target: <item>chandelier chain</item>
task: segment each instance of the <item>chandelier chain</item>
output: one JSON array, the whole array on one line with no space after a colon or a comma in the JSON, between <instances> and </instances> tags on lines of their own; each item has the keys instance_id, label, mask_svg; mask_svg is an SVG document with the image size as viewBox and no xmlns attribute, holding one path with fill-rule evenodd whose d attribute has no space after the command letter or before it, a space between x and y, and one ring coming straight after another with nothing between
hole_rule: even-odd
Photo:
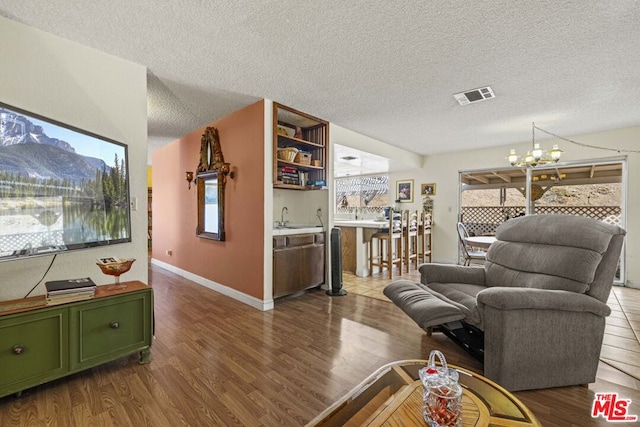
<instances>
[{"instance_id":1,"label":"chandelier chain","mask_svg":"<svg viewBox=\"0 0 640 427\"><path fill-rule=\"evenodd\" d=\"M539 127L534 124L533 128L552 136L576 145L588 148L598 149L602 150L613 151L620 153L624 152L625 153L640 153L640 150L622 149L606 147L596 146L578 142L558 135L548 131Z\"/></svg>"}]
</instances>

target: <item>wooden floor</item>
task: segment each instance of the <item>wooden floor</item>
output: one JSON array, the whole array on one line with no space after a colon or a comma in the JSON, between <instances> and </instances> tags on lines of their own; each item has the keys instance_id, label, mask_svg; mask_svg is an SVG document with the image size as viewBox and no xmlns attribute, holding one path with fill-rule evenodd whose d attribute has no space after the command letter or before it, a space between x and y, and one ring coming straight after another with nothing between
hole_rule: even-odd
<instances>
[{"instance_id":1,"label":"wooden floor","mask_svg":"<svg viewBox=\"0 0 640 427\"><path fill-rule=\"evenodd\" d=\"M450 362L480 373L482 366L445 337L438 334L429 337L393 304L352 293L343 297L330 297L318 289L296 297L278 300L273 311L262 312L156 267L150 267L150 282L154 288L156 331L151 365L138 365L133 356L25 391L20 397L8 396L0 399L0 426L50 425L55 426L232 426L301 426L382 365L394 360L424 358L435 348L442 350ZM579 386L515 393L546 426L610 426L603 418L591 419L590 412L595 392L617 392L621 398L632 399L630 413L640 415L640 385L638 381L605 364L600 365L597 382L587 388Z\"/></svg>"},{"instance_id":2,"label":"wooden floor","mask_svg":"<svg viewBox=\"0 0 640 427\"><path fill-rule=\"evenodd\" d=\"M614 287L607 304L612 308L612 313L606 320L605 336L601 352L601 360L615 367L640 379L640 290L620 287Z\"/></svg>"}]
</instances>

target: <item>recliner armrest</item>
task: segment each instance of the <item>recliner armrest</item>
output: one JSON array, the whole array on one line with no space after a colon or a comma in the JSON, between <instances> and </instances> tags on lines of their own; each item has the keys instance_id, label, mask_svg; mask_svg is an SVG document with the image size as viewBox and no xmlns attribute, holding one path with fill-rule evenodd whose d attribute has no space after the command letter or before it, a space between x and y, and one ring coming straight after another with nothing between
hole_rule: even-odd
<instances>
[{"instance_id":1,"label":"recliner armrest","mask_svg":"<svg viewBox=\"0 0 640 427\"><path fill-rule=\"evenodd\" d=\"M476 267L454 265L452 264L438 264L431 263L421 265L419 269L421 276L421 283L426 284L433 282L446 283L462 283L480 285L485 285L485 271L482 266Z\"/></svg>"},{"instance_id":2,"label":"recliner armrest","mask_svg":"<svg viewBox=\"0 0 640 427\"><path fill-rule=\"evenodd\" d=\"M480 291L477 295L477 303L481 313L484 311L484 305L490 306L500 310L518 310L525 309L570 311L579 312L590 312L598 316L605 317L611 313L611 309L604 303L588 295L568 291L531 288L505 287L493 287Z\"/></svg>"}]
</instances>

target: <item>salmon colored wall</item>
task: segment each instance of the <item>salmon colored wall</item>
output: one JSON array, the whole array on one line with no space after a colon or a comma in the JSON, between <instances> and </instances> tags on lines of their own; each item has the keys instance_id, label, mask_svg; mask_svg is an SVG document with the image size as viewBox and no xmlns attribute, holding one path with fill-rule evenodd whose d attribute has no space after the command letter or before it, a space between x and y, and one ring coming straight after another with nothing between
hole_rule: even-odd
<instances>
[{"instance_id":1,"label":"salmon colored wall","mask_svg":"<svg viewBox=\"0 0 640 427\"><path fill-rule=\"evenodd\" d=\"M186 171L195 171L198 164L201 138L205 127L199 129L156 151L153 155L153 258L254 297L263 299L264 174L264 101L260 101L210 124L218 129L224 158L236 172L236 178L227 180L225 202L225 225L226 241L222 242L195 237L197 221L197 194L194 184L189 191L185 176Z\"/></svg>"}]
</instances>

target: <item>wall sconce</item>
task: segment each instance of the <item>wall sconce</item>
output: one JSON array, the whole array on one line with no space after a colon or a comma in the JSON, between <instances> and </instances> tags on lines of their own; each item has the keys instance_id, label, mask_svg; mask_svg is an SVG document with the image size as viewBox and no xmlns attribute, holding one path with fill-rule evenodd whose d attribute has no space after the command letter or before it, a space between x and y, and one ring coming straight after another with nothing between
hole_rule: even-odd
<instances>
[{"instance_id":1,"label":"wall sconce","mask_svg":"<svg viewBox=\"0 0 640 427\"><path fill-rule=\"evenodd\" d=\"M186 174L186 179L188 183L188 189L192 188L191 187L191 183L194 182L194 173L190 171L187 171Z\"/></svg>"}]
</instances>

